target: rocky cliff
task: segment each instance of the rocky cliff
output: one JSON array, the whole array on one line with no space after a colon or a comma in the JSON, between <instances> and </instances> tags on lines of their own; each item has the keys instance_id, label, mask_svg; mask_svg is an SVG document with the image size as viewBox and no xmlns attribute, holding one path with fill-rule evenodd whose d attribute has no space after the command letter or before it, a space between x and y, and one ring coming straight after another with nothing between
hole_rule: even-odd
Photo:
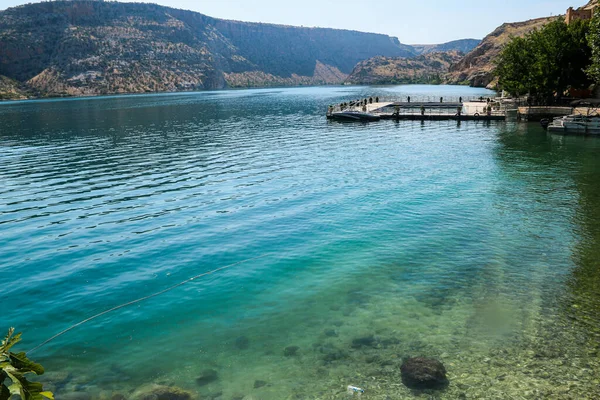
<instances>
[{"instance_id":1,"label":"rocky cliff","mask_svg":"<svg viewBox=\"0 0 600 400\"><path fill-rule=\"evenodd\" d=\"M124 3L82 0L45 2L12 8L0 12L0 74L9 79L2 79L0 90L4 97L21 97L24 91L30 96L50 96L212 89L228 87L341 83L358 62L377 55L397 57L414 56L414 50L389 36L351 31L319 28L305 28L215 19L198 13L149 4Z\"/></svg>"},{"instance_id":2,"label":"rocky cliff","mask_svg":"<svg viewBox=\"0 0 600 400\"><path fill-rule=\"evenodd\" d=\"M512 37L525 35L534 29L538 28L559 17L549 17L514 23L505 23L483 39L479 45L458 62L450 67L450 71L446 78L447 83L460 84L467 84L478 87L494 86L494 78L495 63L502 48Z\"/></svg>"},{"instance_id":3,"label":"rocky cliff","mask_svg":"<svg viewBox=\"0 0 600 400\"><path fill-rule=\"evenodd\" d=\"M451 64L457 62L462 58L464 54L456 51L451 52L431 53L412 58L394 58L379 56L360 62L354 69L346 81L346 83L353 84L398 84L427 83L438 84L442 82L442 78L448 71Z\"/></svg>"}]
</instances>

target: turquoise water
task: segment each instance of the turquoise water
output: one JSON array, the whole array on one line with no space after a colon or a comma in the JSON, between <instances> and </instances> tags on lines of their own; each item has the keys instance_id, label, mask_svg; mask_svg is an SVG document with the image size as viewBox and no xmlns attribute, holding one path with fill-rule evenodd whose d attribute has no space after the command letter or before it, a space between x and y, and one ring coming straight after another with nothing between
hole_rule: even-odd
<instances>
[{"instance_id":1,"label":"turquoise water","mask_svg":"<svg viewBox=\"0 0 600 400\"><path fill-rule=\"evenodd\" d=\"M347 384L363 387L366 399L430 398L599 398L600 368L598 361L600 278L600 139L548 135L535 124L464 122L382 122L365 125L328 122L324 115L327 105L367 96L492 96L490 91L463 87L400 86L272 89L59 100L0 104L0 225L2 241L0 263L1 331L13 326L24 333L23 350L29 349L73 324L112 307L154 293L203 272L244 261L155 297L100 317L70 331L29 355L49 370L46 381L61 399L77 394L105 400L118 393L128 398L141 386L150 383L179 386L204 399L345 399ZM399 367L406 356L438 357L446 366L451 385L444 392L414 393L401 384ZM204 385L195 380L207 369L218 375ZM355 346L352 340L372 336L369 346ZM296 355L285 354L288 346L298 346Z\"/></svg>"}]
</instances>

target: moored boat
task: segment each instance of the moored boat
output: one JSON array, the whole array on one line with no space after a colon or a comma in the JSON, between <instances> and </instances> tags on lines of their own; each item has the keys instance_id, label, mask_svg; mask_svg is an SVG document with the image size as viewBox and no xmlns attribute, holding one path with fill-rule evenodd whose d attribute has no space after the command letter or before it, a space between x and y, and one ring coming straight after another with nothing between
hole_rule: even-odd
<instances>
[{"instance_id":1,"label":"moored boat","mask_svg":"<svg viewBox=\"0 0 600 400\"><path fill-rule=\"evenodd\" d=\"M556 117L547 127L547 131L555 133L562 133L569 134L567 133L579 134L600 135L600 116L588 116L575 114L562 117Z\"/></svg>"}]
</instances>

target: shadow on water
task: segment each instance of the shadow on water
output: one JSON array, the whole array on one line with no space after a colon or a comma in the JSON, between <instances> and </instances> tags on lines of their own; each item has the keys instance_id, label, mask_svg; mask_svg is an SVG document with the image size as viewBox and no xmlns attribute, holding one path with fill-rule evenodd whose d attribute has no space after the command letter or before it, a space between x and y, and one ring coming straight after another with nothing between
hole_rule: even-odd
<instances>
[{"instance_id":1,"label":"shadow on water","mask_svg":"<svg viewBox=\"0 0 600 400\"><path fill-rule=\"evenodd\" d=\"M570 242L557 242L555 246L568 246L571 250L571 259L573 267L564 278L565 284L565 293L555 293L557 305L563 319L560 323L566 327L573 324L584 330L580 344L587 343L593 353L597 350L600 333L600 137L567 136L548 134L535 124L518 126L514 132L504 132L499 135L500 148L497 153L498 161L505 173L524 179L526 183L520 189L533 190L528 186L526 170L539 172L535 179L545 179L552 189L539 192L537 201L550 207L555 207L555 214L569 218L572 227L574 240ZM545 225L551 231L553 222L550 218ZM572 191L574 196L561 196ZM579 330L575 335L579 336Z\"/></svg>"}]
</instances>

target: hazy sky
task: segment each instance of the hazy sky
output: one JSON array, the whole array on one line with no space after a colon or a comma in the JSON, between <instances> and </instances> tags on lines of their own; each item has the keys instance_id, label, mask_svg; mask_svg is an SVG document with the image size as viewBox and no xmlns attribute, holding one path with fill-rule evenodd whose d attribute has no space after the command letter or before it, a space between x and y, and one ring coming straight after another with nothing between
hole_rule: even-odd
<instances>
[{"instance_id":1,"label":"hazy sky","mask_svg":"<svg viewBox=\"0 0 600 400\"><path fill-rule=\"evenodd\" d=\"M569 6L580 7L588 2L584 0L465 0L460 1L444 0L343 0L196 0L156 0L151 2L173 7L197 11L210 16L237 20L274 23L303 26L315 26L347 29L388 34L399 38L401 42L409 44L422 44L439 43L462 38L482 38L504 22L513 22L552 15L563 14ZM31 0L0 0L0 9L31 2Z\"/></svg>"}]
</instances>

